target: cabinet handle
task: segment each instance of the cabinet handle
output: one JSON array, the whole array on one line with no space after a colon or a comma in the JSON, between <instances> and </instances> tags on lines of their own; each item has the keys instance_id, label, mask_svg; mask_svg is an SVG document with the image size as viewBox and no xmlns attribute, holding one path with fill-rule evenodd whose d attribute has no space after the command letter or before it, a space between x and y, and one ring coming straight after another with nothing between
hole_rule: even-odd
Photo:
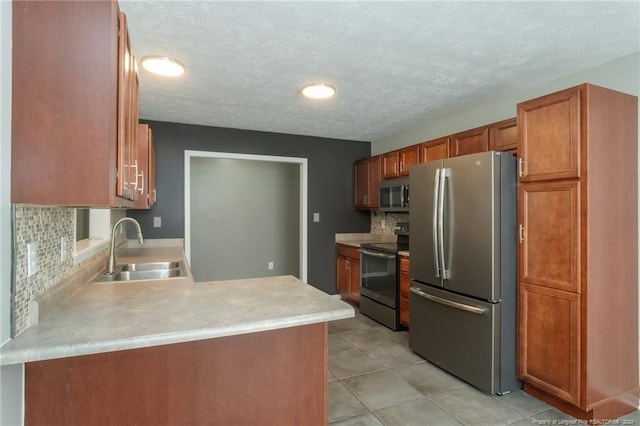
<instances>
[{"instance_id":1,"label":"cabinet handle","mask_svg":"<svg viewBox=\"0 0 640 426\"><path fill-rule=\"evenodd\" d=\"M141 180L142 184L140 188L138 188L138 190L140 193L144 193L144 170L142 170L140 174L137 175L137 177L141 177L142 178ZM137 179L136 181L136 187L137 185Z\"/></svg>"},{"instance_id":2,"label":"cabinet handle","mask_svg":"<svg viewBox=\"0 0 640 426\"><path fill-rule=\"evenodd\" d=\"M135 172L134 177L135 175L135 181L129 184L134 186L133 192L134 190L134 192L138 190L138 175L139 177L138 171L138 167L137 160L135 160L133 165L130 165L130 167L135 168Z\"/></svg>"},{"instance_id":3,"label":"cabinet handle","mask_svg":"<svg viewBox=\"0 0 640 426\"><path fill-rule=\"evenodd\" d=\"M394 163L394 174L397 173L397 163Z\"/></svg>"},{"instance_id":4,"label":"cabinet handle","mask_svg":"<svg viewBox=\"0 0 640 426\"><path fill-rule=\"evenodd\" d=\"M402 160L400 160L400 171L401 173L404 172L404 167L403 167L404 165Z\"/></svg>"},{"instance_id":5,"label":"cabinet handle","mask_svg":"<svg viewBox=\"0 0 640 426\"><path fill-rule=\"evenodd\" d=\"M348 264L350 264L349 260L345 260L345 269L347 269L348 270L350 265Z\"/></svg>"},{"instance_id":6,"label":"cabinet handle","mask_svg":"<svg viewBox=\"0 0 640 426\"><path fill-rule=\"evenodd\" d=\"M520 244L523 244L524 240L524 228L522 224L520 224L519 227L519 240Z\"/></svg>"},{"instance_id":7,"label":"cabinet handle","mask_svg":"<svg viewBox=\"0 0 640 426\"><path fill-rule=\"evenodd\" d=\"M157 200L156 194L156 190L154 187L153 192L153 202L155 203Z\"/></svg>"},{"instance_id":8,"label":"cabinet handle","mask_svg":"<svg viewBox=\"0 0 640 426\"><path fill-rule=\"evenodd\" d=\"M519 177L523 177L523 159L521 156L518 160L518 171Z\"/></svg>"}]
</instances>

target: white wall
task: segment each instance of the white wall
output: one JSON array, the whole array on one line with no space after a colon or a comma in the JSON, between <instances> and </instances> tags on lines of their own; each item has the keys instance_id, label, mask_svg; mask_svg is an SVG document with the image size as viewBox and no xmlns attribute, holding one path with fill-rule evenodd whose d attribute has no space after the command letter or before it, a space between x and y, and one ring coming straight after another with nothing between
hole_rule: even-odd
<instances>
[{"instance_id":1,"label":"white wall","mask_svg":"<svg viewBox=\"0 0 640 426\"><path fill-rule=\"evenodd\" d=\"M639 96L640 89L640 51L635 53L591 69L574 74L534 87L528 87L523 83L523 89L499 94L494 97L487 99L480 105L462 109L445 116L423 121L395 135L372 142L372 154L377 154L455 133L516 116L516 103L586 82Z\"/></svg>"},{"instance_id":2,"label":"white wall","mask_svg":"<svg viewBox=\"0 0 640 426\"><path fill-rule=\"evenodd\" d=\"M11 145L11 19L12 3L8 1L0 1L0 345L10 339L11 327L11 262L12 258L11 241L10 173ZM22 424L23 402L23 365L17 365L0 367L0 425L17 425Z\"/></svg>"},{"instance_id":3,"label":"white wall","mask_svg":"<svg viewBox=\"0 0 640 426\"><path fill-rule=\"evenodd\" d=\"M515 116L517 103L586 82L613 89L640 97L640 51L632 54L590 69L551 81L543 85L497 96L488 100L482 105L462 110L409 128L398 134L372 143L372 154L382 153L406 146L432 139ZM638 152L640 165L640 148ZM640 266L640 252L638 262Z\"/></svg>"}]
</instances>

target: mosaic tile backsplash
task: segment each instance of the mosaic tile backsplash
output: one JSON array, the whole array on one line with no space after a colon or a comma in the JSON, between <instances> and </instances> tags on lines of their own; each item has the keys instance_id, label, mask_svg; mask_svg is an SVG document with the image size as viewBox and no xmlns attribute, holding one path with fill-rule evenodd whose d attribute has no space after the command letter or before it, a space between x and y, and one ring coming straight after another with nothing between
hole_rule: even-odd
<instances>
[{"instance_id":1,"label":"mosaic tile backsplash","mask_svg":"<svg viewBox=\"0 0 640 426\"><path fill-rule=\"evenodd\" d=\"M65 279L95 259L100 256L108 257L108 247L78 265L74 265L73 255L74 247L75 208L63 207L40 207L16 205L14 220L14 269L15 279L13 299L13 323L14 335L18 334L26 328L28 323L28 308L29 300L60 284ZM37 242L38 272L27 278L27 251L26 244ZM67 236L67 253L66 260L61 263L60 240L62 236ZM126 216L126 210L111 209L111 224Z\"/></svg>"},{"instance_id":2,"label":"mosaic tile backsplash","mask_svg":"<svg viewBox=\"0 0 640 426\"><path fill-rule=\"evenodd\" d=\"M370 232L375 234L394 235L394 231L395 227L398 222L409 222L409 213L388 213L372 211L371 214L371 228ZM382 226L384 221L384 227Z\"/></svg>"}]
</instances>

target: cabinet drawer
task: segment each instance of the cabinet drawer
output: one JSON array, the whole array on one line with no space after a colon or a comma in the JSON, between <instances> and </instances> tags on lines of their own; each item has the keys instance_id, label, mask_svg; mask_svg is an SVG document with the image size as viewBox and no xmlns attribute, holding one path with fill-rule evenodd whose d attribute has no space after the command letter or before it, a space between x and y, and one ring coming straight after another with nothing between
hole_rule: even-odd
<instances>
[{"instance_id":1,"label":"cabinet drawer","mask_svg":"<svg viewBox=\"0 0 640 426\"><path fill-rule=\"evenodd\" d=\"M337 244L337 254L340 256L350 257L351 258L358 259L360 258L359 249L358 247L350 246L349 245Z\"/></svg>"}]
</instances>

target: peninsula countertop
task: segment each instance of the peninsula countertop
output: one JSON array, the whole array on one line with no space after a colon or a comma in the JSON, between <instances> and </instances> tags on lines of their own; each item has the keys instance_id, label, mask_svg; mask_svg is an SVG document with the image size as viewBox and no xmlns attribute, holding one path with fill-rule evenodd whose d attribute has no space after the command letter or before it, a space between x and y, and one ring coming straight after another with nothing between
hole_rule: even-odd
<instances>
[{"instance_id":1,"label":"peninsula countertop","mask_svg":"<svg viewBox=\"0 0 640 426\"><path fill-rule=\"evenodd\" d=\"M355 312L351 306L291 276L284 276L195 283L190 275L184 278L106 283L87 283L58 305L37 324L28 328L0 348L0 365L6 365L199 340L285 328L353 317ZM184 259L182 249L128 249L124 256L118 258L119 262Z\"/></svg>"}]
</instances>

